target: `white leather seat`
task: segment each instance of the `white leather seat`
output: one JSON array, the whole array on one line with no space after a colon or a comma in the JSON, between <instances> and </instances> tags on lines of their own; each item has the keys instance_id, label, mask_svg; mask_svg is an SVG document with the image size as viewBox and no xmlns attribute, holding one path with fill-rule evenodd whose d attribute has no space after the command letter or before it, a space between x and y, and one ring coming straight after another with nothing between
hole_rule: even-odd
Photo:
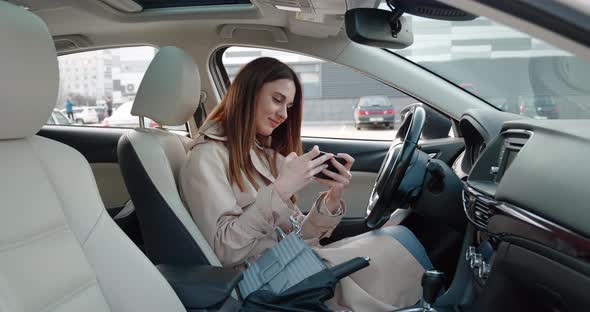
<instances>
[{"instance_id":1,"label":"white leather seat","mask_svg":"<svg viewBox=\"0 0 590 312\"><path fill-rule=\"evenodd\" d=\"M118 159L126 185L136 210L143 238L145 253L154 264L209 264L221 267L220 262L197 227L181 199L177 185L179 170L187 159L187 148L188 138L162 129L137 128L127 132L121 137L118 147ZM147 117L164 126L184 125L193 115L197 107L200 94L200 79L197 66L190 55L177 47L162 47L156 55L147 70L141 83L132 108L132 115Z\"/></svg>"},{"instance_id":2,"label":"white leather seat","mask_svg":"<svg viewBox=\"0 0 590 312\"><path fill-rule=\"evenodd\" d=\"M0 1L0 12L0 110L0 311L186 311L169 285L152 264L115 224L105 210L89 165L81 154L66 145L35 135L49 117L56 102L58 87L58 63L52 39L44 22L35 15L19 7Z\"/></svg>"}]
</instances>

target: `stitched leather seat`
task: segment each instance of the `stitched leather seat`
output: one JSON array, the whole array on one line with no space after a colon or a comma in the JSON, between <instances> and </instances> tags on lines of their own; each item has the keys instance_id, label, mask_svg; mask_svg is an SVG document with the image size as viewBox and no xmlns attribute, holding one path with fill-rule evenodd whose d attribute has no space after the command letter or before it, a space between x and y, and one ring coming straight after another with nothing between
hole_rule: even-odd
<instances>
[{"instance_id":1,"label":"stitched leather seat","mask_svg":"<svg viewBox=\"0 0 590 312\"><path fill-rule=\"evenodd\" d=\"M150 262L109 217L103 205L89 164L79 152L61 143L34 135L47 120L56 104L59 78L57 56L51 36L44 22L37 16L21 8L2 1L0 5L0 55L3 59L0 74L0 211L0 311L186 311L170 286Z\"/></svg>"},{"instance_id":2,"label":"stitched leather seat","mask_svg":"<svg viewBox=\"0 0 590 312\"><path fill-rule=\"evenodd\" d=\"M126 132L121 138L118 145L118 159L126 185L136 210L143 236L145 251L154 264L208 264L220 266L220 262L197 227L181 199L177 186L177 178L181 167L187 159L187 148L188 138L162 129L149 129L140 127ZM177 47L163 47L158 52L151 63L141 83L132 108L132 115L147 117L155 121L162 126L171 126L184 125L193 115L197 107L200 93L200 80L197 67L190 55Z\"/></svg>"}]
</instances>

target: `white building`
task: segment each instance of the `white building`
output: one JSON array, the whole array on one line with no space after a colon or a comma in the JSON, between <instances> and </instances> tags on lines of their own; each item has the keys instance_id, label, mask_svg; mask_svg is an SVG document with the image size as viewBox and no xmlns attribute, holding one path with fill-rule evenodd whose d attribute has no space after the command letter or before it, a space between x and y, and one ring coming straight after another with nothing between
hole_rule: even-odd
<instances>
[{"instance_id":1,"label":"white building","mask_svg":"<svg viewBox=\"0 0 590 312\"><path fill-rule=\"evenodd\" d=\"M60 85L60 90L57 104L58 108L62 106L66 96L70 95L78 99L82 99L87 103L74 103L78 105L94 105L105 100L107 96L113 97L115 103L119 103L133 97L145 72L157 50L152 47L131 47L127 48L108 49L71 54L59 57Z\"/></svg>"}]
</instances>

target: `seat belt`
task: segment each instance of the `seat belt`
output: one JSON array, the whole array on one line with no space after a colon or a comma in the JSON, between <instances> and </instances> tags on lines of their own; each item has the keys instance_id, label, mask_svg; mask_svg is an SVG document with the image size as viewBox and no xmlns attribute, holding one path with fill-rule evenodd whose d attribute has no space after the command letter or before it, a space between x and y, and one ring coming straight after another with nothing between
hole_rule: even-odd
<instances>
[{"instance_id":1,"label":"seat belt","mask_svg":"<svg viewBox=\"0 0 590 312\"><path fill-rule=\"evenodd\" d=\"M207 94L205 91L201 91L199 102L198 106L194 114L194 118L197 128L197 129L201 127L205 121L207 117L207 112L206 112L204 104L207 98Z\"/></svg>"}]
</instances>

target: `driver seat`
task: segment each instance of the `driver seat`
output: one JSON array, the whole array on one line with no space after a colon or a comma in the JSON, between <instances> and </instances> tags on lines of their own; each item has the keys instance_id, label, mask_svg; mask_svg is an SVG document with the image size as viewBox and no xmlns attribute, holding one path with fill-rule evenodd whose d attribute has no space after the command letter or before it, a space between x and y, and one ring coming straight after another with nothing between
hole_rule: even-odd
<instances>
[{"instance_id":1,"label":"driver seat","mask_svg":"<svg viewBox=\"0 0 590 312\"><path fill-rule=\"evenodd\" d=\"M59 78L57 55L50 33L42 20L32 13L7 2L0 1L0 32L2 67L0 74L0 226L0 311L7 311L164 311L175 312L186 311L171 287L153 265L111 219L104 207L89 163L79 152L64 144L35 135L47 121L56 103ZM25 86L33 87L27 93Z\"/></svg>"}]
</instances>

